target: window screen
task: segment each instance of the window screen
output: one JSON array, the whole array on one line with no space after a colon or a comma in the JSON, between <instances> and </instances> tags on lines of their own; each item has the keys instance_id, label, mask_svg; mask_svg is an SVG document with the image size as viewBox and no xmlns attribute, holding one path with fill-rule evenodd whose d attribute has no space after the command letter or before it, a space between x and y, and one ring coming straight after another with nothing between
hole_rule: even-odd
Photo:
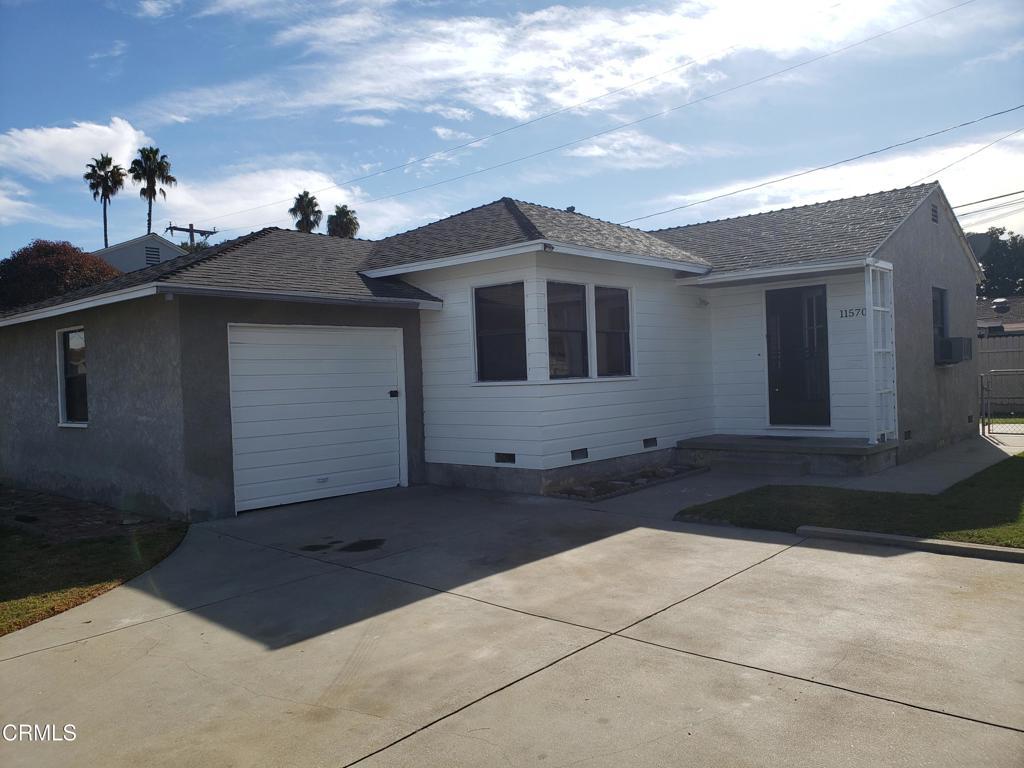
<instances>
[{"instance_id":1,"label":"window screen","mask_svg":"<svg viewBox=\"0 0 1024 768\"><path fill-rule=\"evenodd\" d=\"M547 308L549 347L549 372L552 379L588 377L586 287L582 285L547 282Z\"/></svg>"},{"instance_id":2,"label":"window screen","mask_svg":"<svg viewBox=\"0 0 1024 768\"><path fill-rule=\"evenodd\" d=\"M520 282L509 284L477 288L474 293L478 375L479 381L508 381L527 380L525 330L525 299L524 284Z\"/></svg>"},{"instance_id":3,"label":"window screen","mask_svg":"<svg viewBox=\"0 0 1024 768\"><path fill-rule=\"evenodd\" d=\"M595 287L595 309L598 376L622 376L631 375L631 362L629 316L629 297L627 289Z\"/></svg>"},{"instance_id":4,"label":"window screen","mask_svg":"<svg viewBox=\"0 0 1024 768\"><path fill-rule=\"evenodd\" d=\"M61 363L63 382L62 401L62 416L64 422L83 423L88 421L86 374L86 353L85 330L79 329L61 332Z\"/></svg>"}]
</instances>

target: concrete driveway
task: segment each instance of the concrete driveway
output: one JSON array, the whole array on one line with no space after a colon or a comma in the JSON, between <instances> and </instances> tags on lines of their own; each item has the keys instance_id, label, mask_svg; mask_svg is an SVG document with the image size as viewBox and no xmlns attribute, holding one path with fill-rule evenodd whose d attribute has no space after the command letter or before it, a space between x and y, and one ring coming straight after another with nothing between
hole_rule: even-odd
<instances>
[{"instance_id":1,"label":"concrete driveway","mask_svg":"<svg viewBox=\"0 0 1024 768\"><path fill-rule=\"evenodd\" d=\"M177 552L143 577L76 609L0 639L0 697L4 723L75 724L74 743L0 743L0 763L12 766L414 766L565 765L629 766L1021 766L1024 754L1024 566L876 547L853 546L769 533L669 522L644 501L666 496L665 486L597 505L481 492L410 488L298 505L193 527ZM743 487L750 479L704 475L675 491L703 498Z\"/></svg>"}]
</instances>

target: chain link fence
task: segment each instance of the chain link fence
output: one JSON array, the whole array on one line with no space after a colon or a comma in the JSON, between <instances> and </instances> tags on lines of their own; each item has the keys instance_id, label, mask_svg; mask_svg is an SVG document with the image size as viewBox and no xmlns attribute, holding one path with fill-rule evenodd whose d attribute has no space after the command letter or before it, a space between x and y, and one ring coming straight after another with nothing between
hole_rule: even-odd
<instances>
[{"instance_id":1,"label":"chain link fence","mask_svg":"<svg viewBox=\"0 0 1024 768\"><path fill-rule=\"evenodd\" d=\"M993 370L981 375L981 410L982 428L984 434L1024 434L1024 370Z\"/></svg>"}]
</instances>

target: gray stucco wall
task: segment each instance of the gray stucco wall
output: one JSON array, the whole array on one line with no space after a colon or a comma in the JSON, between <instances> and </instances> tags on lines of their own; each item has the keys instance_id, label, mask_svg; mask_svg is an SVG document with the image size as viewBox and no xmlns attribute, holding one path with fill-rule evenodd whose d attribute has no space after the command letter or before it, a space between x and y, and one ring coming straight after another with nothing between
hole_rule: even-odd
<instances>
[{"instance_id":1,"label":"gray stucco wall","mask_svg":"<svg viewBox=\"0 0 1024 768\"><path fill-rule=\"evenodd\" d=\"M177 302L151 297L0 329L0 478L12 484L100 502L126 510L180 517L186 508L185 496ZM58 427L57 330L79 325L85 327L89 425L85 428Z\"/></svg>"},{"instance_id":2,"label":"gray stucco wall","mask_svg":"<svg viewBox=\"0 0 1024 768\"><path fill-rule=\"evenodd\" d=\"M230 323L322 325L402 328L404 337L405 389L410 484L424 482L422 375L418 310L404 309L220 299L180 295L181 373L183 385L184 463L187 486L187 508L190 519L197 520L234 515L230 399L228 369L227 328Z\"/></svg>"},{"instance_id":3,"label":"gray stucco wall","mask_svg":"<svg viewBox=\"0 0 1024 768\"><path fill-rule=\"evenodd\" d=\"M960 243L958 228L937 190L931 194L904 225L880 250L876 257L893 263L900 460L904 461L978 432L977 359L949 366L935 366L932 342L932 287L947 289L950 336L973 338L976 334L975 275ZM939 207L939 221L935 224L930 217L932 203ZM908 429L912 436L905 440Z\"/></svg>"}]
</instances>

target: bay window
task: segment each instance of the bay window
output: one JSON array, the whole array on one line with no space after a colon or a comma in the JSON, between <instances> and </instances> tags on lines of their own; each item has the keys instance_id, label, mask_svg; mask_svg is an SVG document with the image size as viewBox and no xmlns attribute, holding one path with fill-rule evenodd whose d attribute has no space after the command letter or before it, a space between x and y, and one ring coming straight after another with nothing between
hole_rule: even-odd
<instances>
[{"instance_id":1,"label":"bay window","mask_svg":"<svg viewBox=\"0 0 1024 768\"><path fill-rule=\"evenodd\" d=\"M632 374L631 368L629 292L625 289L598 286L594 288L595 298L595 314L597 353L597 373L598 377L615 376L628 376Z\"/></svg>"},{"instance_id":2,"label":"bay window","mask_svg":"<svg viewBox=\"0 0 1024 768\"><path fill-rule=\"evenodd\" d=\"M550 379L581 378L589 376L587 327L586 286L566 283L547 282L547 304L549 367Z\"/></svg>"}]
</instances>

